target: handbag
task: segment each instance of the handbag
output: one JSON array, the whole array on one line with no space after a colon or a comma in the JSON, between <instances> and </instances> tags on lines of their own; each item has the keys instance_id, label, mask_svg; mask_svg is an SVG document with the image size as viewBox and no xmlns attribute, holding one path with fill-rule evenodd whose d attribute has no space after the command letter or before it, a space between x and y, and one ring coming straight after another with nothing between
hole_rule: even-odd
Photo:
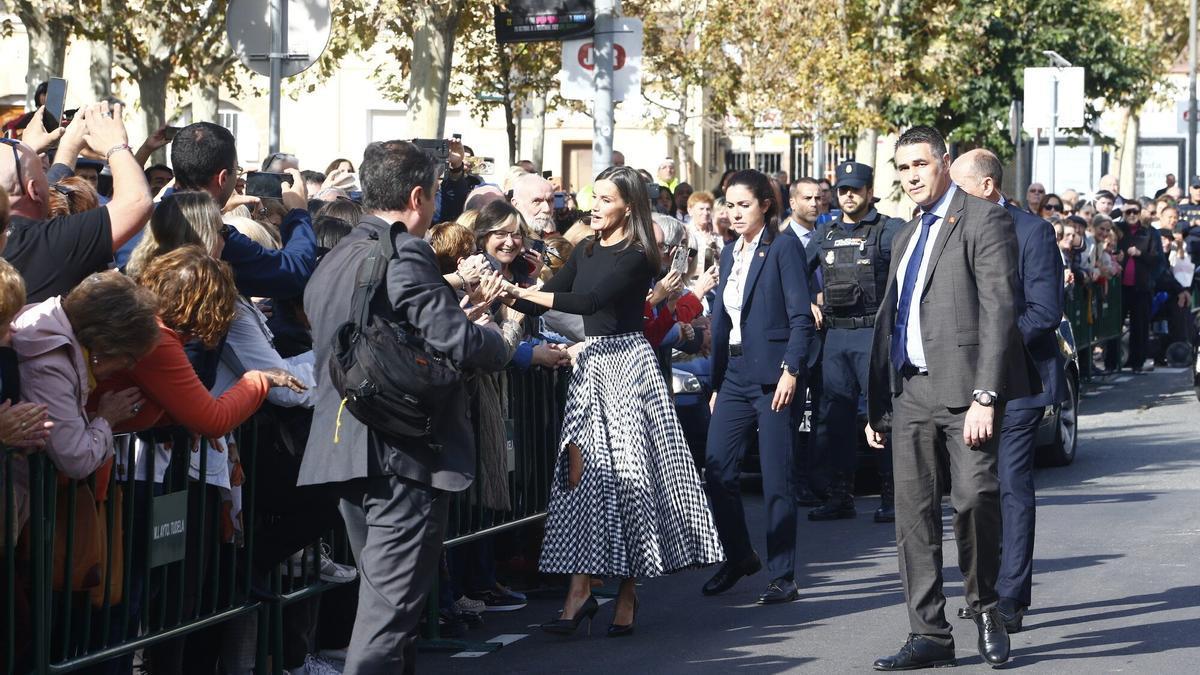
<instances>
[{"instance_id":1,"label":"handbag","mask_svg":"<svg viewBox=\"0 0 1200 675\"><path fill-rule=\"evenodd\" d=\"M69 571L71 591L83 591L97 587L102 583L103 543L102 525L98 513L94 493L86 481L77 481L74 488L75 496L74 510L70 512L70 487L58 490L56 495L53 555L53 588L57 591L65 590ZM74 525L71 542L71 560L67 561L68 520L73 514Z\"/></svg>"},{"instance_id":2,"label":"handbag","mask_svg":"<svg viewBox=\"0 0 1200 675\"><path fill-rule=\"evenodd\" d=\"M113 525L111 531L107 528L107 516L105 502L95 503L100 533L100 583L89 590L91 605L97 609L103 609L105 597L104 593L106 582L108 587L108 601L112 606L121 603L123 599L124 565L124 545L123 492L119 483L106 497L113 506Z\"/></svg>"},{"instance_id":3,"label":"handbag","mask_svg":"<svg viewBox=\"0 0 1200 675\"><path fill-rule=\"evenodd\" d=\"M349 319L335 330L328 368L332 384L343 398L338 414L338 426L343 409L391 443L407 447L422 446L437 450L432 434L433 421L439 402L450 399L463 385L461 372L445 357L427 351L424 344L390 317L371 312L372 300L382 291L389 263L395 258L394 229L404 225L394 225L386 236L370 235L366 256L358 266Z\"/></svg>"}]
</instances>

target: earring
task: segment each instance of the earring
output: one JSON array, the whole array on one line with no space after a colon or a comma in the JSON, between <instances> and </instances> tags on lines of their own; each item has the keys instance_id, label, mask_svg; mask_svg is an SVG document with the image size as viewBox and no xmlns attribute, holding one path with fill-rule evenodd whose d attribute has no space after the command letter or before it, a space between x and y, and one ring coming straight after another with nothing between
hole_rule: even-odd
<instances>
[{"instance_id":1,"label":"earring","mask_svg":"<svg viewBox=\"0 0 1200 675\"><path fill-rule=\"evenodd\" d=\"M93 366L98 365L99 361L98 357L95 355L90 356L90 361Z\"/></svg>"}]
</instances>

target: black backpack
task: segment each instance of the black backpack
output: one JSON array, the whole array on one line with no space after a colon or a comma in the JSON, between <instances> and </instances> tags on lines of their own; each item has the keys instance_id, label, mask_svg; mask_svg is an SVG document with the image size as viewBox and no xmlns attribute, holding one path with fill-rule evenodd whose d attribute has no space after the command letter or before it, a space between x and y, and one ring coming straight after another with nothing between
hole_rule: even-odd
<instances>
[{"instance_id":1,"label":"black backpack","mask_svg":"<svg viewBox=\"0 0 1200 675\"><path fill-rule=\"evenodd\" d=\"M428 352L423 342L402 327L393 317L371 312L372 301L379 292L387 292L382 287L389 263L395 255L392 231L385 236L371 235L369 239L375 243L358 267L349 320L342 324L334 334L329 369L332 384L343 398L342 405L362 423L392 443L405 447L422 446L438 448L432 436L433 420L439 402L444 401L463 386L462 374L446 357Z\"/></svg>"}]
</instances>

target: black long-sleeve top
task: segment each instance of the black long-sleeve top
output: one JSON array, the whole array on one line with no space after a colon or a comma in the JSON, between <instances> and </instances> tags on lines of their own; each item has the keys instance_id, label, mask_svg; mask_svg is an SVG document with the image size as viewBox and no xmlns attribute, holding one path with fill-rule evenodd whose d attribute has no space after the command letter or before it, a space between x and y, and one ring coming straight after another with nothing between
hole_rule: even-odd
<instances>
[{"instance_id":1,"label":"black long-sleeve top","mask_svg":"<svg viewBox=\"0 0 1200 675\"><path fill-rule=\"evenodd\" d=\"M586 335L596 337L639 332L643 331L643 316L646 293L654 273L646 253L640 246L621 243L608 246L586 240L577 246L564 266L543 286L542 291L554 294L553 309L566 313L583 315ZM519 299L514 307L527 314L542 314L548 309Z\"/></svg>"}]
</instances>

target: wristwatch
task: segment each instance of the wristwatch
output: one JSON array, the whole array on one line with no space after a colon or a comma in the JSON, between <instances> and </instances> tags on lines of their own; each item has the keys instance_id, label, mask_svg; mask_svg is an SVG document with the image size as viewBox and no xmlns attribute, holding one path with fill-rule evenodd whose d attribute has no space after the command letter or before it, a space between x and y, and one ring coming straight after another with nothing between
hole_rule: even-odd
<instances>
[{"instance_id":1,"label":"wristwatch","mask_svg":"<svg viewBox=\"0 0 1200 675\"><path fill-rule=\"evenodd\" d=\"M994 405L996 398L995 393L988 391L979 390L974 392L973 397L974 401L985 407L990 407Z\"/></svg>"},{"instance_id":2,"label":"wristwatch","mask_svg":"<svg viewBox=\"0 0 1200 675\"><path fill-rule=\"evenodd\" d=\"M781 369L794 377L798 377L800 371L798 368L796 369L789 368L787 362L781 362Z\"/></svg>"}]
</instances>

